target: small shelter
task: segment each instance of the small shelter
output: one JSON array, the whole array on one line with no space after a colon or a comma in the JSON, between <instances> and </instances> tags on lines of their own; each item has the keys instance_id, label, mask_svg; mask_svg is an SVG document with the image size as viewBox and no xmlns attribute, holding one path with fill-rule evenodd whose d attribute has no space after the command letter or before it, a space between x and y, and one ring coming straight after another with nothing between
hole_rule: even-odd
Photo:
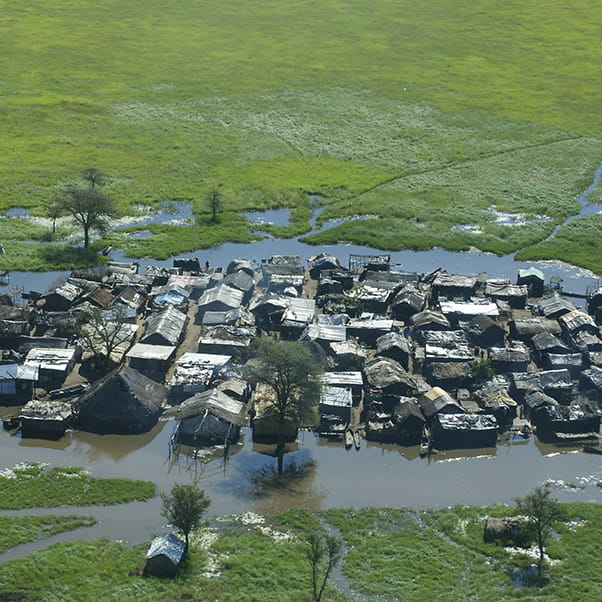
<instances>
[{"instance_id":1,"label":"small shelter","mask_svg":"<svg viewBox=\"0 0 602 602\"><path fill-rule=\"evenodd\" d=\"M468 276L449 274L445 272L438 272L433 281L432 286L432 291L433 299L436 301L442 298L449 299L461 299L468 300L475 294L477 282L477 278Z\"/></svg>"},{"instance_id":2,"label":"small shelter","mask_svg":"<svg viewBox=\"0 0 602 602\"><path fill-rule=\"evenodd\" d=\"M130 367L120 366L101 379L78 399L79 413L77 419L78 428L88 431L102 433L129 434L146 432L156 423L167 400L167 389Z\"/></svg>"},{"instance_id":3,"label":"small shelter","mask_svg":"<svg viewBox=\"0 0 602 602\"><path fill-rule=\"evenodd\" d=\"M64 435L67 428L72 425L75 415L73 405L69 402L45 400L31 400L22 408L19 414L19 419L23 436L28 437L46 437L58 439Z\"/></svg>"},{"instance_id":4,"label":"small shelter","mask_svg":"<svg viewBox=\"0 0 602 602\"><path fill-rule=\"evenodd\" d=\"M398 362L407 370L409 367L409 360L411 353L411 345L407 338L402 334L397 332L390 332L379 337L376 341L377 356L388 357Z\"/></svg>"},{"instance_id":5,"label":"small shelter","mask_svg":"<svg viewBox=\"0 0 602 602\"><path fill-rule=\"evenodd\" d=\"M186 550L186 543L172 533L168 533L157 537L153 540L146 556L146 560L143 574L146 576L165 577L173 578L177 575Z\"/></svg>"},{"instance_id":6,"label":"small shelter","mask_svg":"<svg viewBox=\"0 0 602 602\"><path fill-rule=\"evenodd\" d=\"M543 298L538 301L537 306L540 313L542 315L549 319L556 320L565 314L576 310L574 304L557 294L554 294Z\"/></svg>"},{"instance_id":7,"label":"small shelter","mask_svg":"<svg viewBox=\"0 0 602 602\"><path fill-rule=\"evenodd\" d=\"M438 413L433 420L432 429L435 447L439 449L466 448L494 447L497 440L498 424L496 418L492 415L480 414L476 415L462 414L446 414Z\"/></svg>"},{"instance_id":8,"label":"small shelter","mask_svg":"<svg viewBox=\"0 0 602 602\"><path fill-rule=\"evenodd\" d=\"M546 332L550 334L557 335L561 333L561 328L559 323L555 320L550 319L533 317L534 318L517 319L509 321L510 333L510 337L515 340L520 340L527 343L536 335Z\"/></svg>"},{"instance_id":9,"label":"small shelter","mask_svg":"<svg viewBox=\"0 0 602 602\"><path fill-rule=\"evenodd\" d=\"M38 368L35 366L22 366L15 363L9 364L0 364L0 404L5 405L20 404L31 399L33 392L34 385L38 378Z\"/></svg>"},{"instance_id":10,"label":"small shelter","mask_svg":"<svg viewBox=\"0 0 602 602\"><path fill-rule=\"evenodd\" d=\"M451 326L448 319L440 312L431 310L425 310L415 314L410 318L415 330L450 330Z\"/></svg>"},{"instance_id":11,"label":"small shelter","mask_svg":"<svg viewBox=\"0 0 602 602\"><path fill-rule=\"evenodd\" d=\"M177 432L177 437L179 442L194 446L232 444L236 442L240 435L240 429L246 422L246 406L242 402L231 397L218 389L211 389L195 395L182 403L175 414L175 418L180 421Z\"/></svg>"},{"instance_id":12,"label":"small shelter","mask_svg":"<svg viewBox=\"0 0 602 602\"><path fill-rule=\"evenodd\" d=\"M231 355L217 354L203 354L186 352L176 362L174 374L170 382L170 398L177 400L183 399L193 394L203 392L209 387L216 372L226 365L231 359Z\"/></svg>"},{"instance_id":13,"label":"small shelter","mask_svg":"<svg viewBox=\"0 0 602 602\"><path fill-rule=\"evenodd\" d=\"M491 279L486 281L485 291L485 295L495 300L499 300L507 302L510 307L514 309L524 309L526 305L528 294L528 287L525 285L512 285L509 280Z\"/></svg>"},{"instance_id":14,"label":"small shelter","mask_svg":"<svg viewBox=\"0 0 602 602\"><path fill-rule=\"evenodd\" d=\"M504 345L505 333L504 328L488 315L480 315L473 318L468 324L466 331L470 342L482 348L495 347L500 347Z\"/></svg>"},{"instance_id":15,"label":"small shelter","mask_svg":"<svg viewBox=\"0 0 602 602\"><path fill-rule=\"evenodd\" d=\"M526 285L528 288L529 296L536 297L540 297L544 292L544 285L545 277L542 271L533 267L523 269L519 269L516 285Z\"/></svg>"},{"instance_id":16,"label":"small shelter","mask_svg":"<svg viewBox=\"0 0 602 602\"><path fill-rule=\"evenodd\" d=\"M183 334L187 319L186 314L171 306L169 306L159 313L154 314L149 317L145 331L139 342L148 345L154 345L177 346Z\"/></svg>"},{"instance_id":17,"label":"small shelter","mask_svg":"<svg viewBox=\"0 0 602 602\"><path fill-rule=\"evenodd\" d=\"M38 370L38 382L47 388L58 388L63 382L72 369L77 360L81 355L81 349L44 348L36 347L29 350L24 365Z\"/></svg>"},{"instance_id":18,"label":"small shelter","mask_svg":"<svg viewBox=\"0 0 602 602\"><path fill-rule=\"evenodd\" d=\"M496 373L519 372L525 372L529 366L530 360L530 353L527 347L520 343L516 343L511 347L494 347L489 349L488 354L493 369Z\"/></svg>"},{"instance_id":19,"label":"small shelter","mask_svg":"<svg viewBox=\"0 0 602 602\"><path fill-rule=\"evenodd\" d=\"M198 303L197 321L200 321L204 312L209 311L225 312L236 308L242 305L244 296L243 292L228 285L224 284L220 284L212 288L205 290Z\"/></svg>"},{"instance_id":20,"label":"small shelter","mask_svg":"<svg viewBox=\"0 0 602 602\"><path fill-rule=\"evenodd\" d=\"M125 357L129 359L129 365L133 368L155 379L160 379L168 369L176 350L176 346L162 345L153 345L141 343L137 343L131 347Z\"/></svg>"},{"instance_id":21,"label":"small shelter","mask_svg":"<svg viewBox=\"0 0 602 602\"><path fill-rule=\"evenodd\" d=\"M394 297L391 303L391 310L392 316L396 319L406 321L410 319L413 315L423 310L426 302L426 295L412 285L407 285Z\"/></svg>"},{"instance_id":22,"label":"small shelter","mask_svg":"<svg viewBox=\"0 0 602 602\"><path fill-rule=\"evenodd\" d=\"M364 365L364 372L369 389L386 394L412 396L417 392L417 383L404 369L401 364L390 358L386 357L378 357Z\"/></svg>"},{"instance_id":23,"label":"small shelter","mask_svg":"<svg viewBox=\"0 0 602 602\"><path fill-rule=\"evenodd\" d=\"M439 387L434 387L424 393L419 398L419 402L422 412L427 420L431 420L435 415L440 413L451 414L463 414L464 410L460 404L449 395L446 391Z\"/></svg>"}]
</instances>

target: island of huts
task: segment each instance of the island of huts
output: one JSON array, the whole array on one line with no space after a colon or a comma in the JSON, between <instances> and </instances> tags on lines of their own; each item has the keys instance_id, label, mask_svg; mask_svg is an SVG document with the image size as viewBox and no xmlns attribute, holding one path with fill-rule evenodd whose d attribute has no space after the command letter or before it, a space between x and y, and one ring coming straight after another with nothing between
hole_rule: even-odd
<instances>
[{"instance_id":1,"label":"island of huts","mask_svg":"<svg viewBox=\"0 0 602 602\"><path fill-rule=\"evenodd\" d=\"M130 434L146 432L167 409L177 423L172 441L196 447L234 444L244 426L252 425L255 441L274 442L273 431L261 418L261 389L241 379L252 339L259 336L301 341L323 367L318 424L311 425L320 435L359 445L359 438L408 446L420 444L423 454L435 449L494 446L503 433L535 434L544 442L593 441L599 436L602 387L602 288L590 290L580 309L558 289L550 289L539 269L520 270L516 281L445 273L419 274L392 266L388 256L353 256L345 267L336 258L322 254L311 259L306 267L296 256L275 256L258 265L238 258L224 268L202 268L199 260L175 260L173 268L150 267L141 275L137 265L111 262L91 272L74 272L66 281L45 292L27 291L18 299L6 294L0 298L0 404L6 428L21 428L25 437L59 437L68 429Z\"/></svg>"}]
</instances>

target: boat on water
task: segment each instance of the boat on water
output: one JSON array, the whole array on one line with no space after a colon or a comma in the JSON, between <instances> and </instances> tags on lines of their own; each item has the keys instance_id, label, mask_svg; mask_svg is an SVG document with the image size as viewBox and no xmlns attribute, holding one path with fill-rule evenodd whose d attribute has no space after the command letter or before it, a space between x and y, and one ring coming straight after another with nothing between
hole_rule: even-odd
<instances>
[{"instance_id":1,"label":"boat on water","mask_svg":"<svg viewBox=\"0 0 602 602\"><path fill-rule=\"evenodd\" d=\"M353 431L353 442L356 449L357 450L359 450L361 445L361 440L360 435L358 430L354 430L356 431Z\"/></svg>"},{"instance_id":2,"label":"boat on water","mask_svg":"<svg viewBox=\"0 0 602 602\"><path fill-rule=\"evenodd\" d=\"M602 455L602 447L598 446L594 446L586 445L583 447L583 451L587 453Z\"/></svg>"},{"instance_id":3,"label":"boat on water","mask_svg":"<svg viewBox=\"0 0 602 602\"><path fill-rule=\"evenodd\" d=\"M345 432L344 439L345 449L349 449L353 446L354 442L354 436L352 430L348 428Z\"/></svg>"},{"instance_id":4,"label":"boat on water","mask_svg":"<svg viewBox=\"0 0 602 602\"><path fill-rule=\"evenodd\" d=\"M8 430L12 430L17 428L21 425L19 418L16 416L8 416L2 418L3 425L4 429Z\"/></svg>"}]
</instances>

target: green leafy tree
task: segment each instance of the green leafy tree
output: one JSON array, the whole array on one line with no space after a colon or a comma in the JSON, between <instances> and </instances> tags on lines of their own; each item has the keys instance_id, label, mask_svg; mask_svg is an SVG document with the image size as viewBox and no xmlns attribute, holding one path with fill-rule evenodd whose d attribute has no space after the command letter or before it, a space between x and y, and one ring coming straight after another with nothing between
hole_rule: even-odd
<instances>
[{"instance_id":1,"label":"green leafy tree","mask_svg":"<svg viewBox=\"0 0 602 602\"><path fill-rule=\"evenodd\" d=\"M315 360L308 349L296 341L277 341L267 338L258 338L254 344L254 363L246 367L245 374L247 380L265 385L271 392L264 411L264 416L275 423L278 455L278 474L282 474L283 467L282 460L285 441L285 430L287 425L300 426L314 424L319 400L320 390L319 376L322 371L321 367Z\"/></svg>"},{"instance_id":2,"label":"green leafy tree","mask_svg":"<svg viewBox=\"0 0 602 602\"><path fill-rule=\"evenodd\" d=\"M103 186L106 182L107 178L105 174L96 168L89 167L82 170L82 178L87 181L90 187L94 188L98 186Z\"/></svg>"},{"instance_id":3,"label":"green leafy tree","mask_svg":"<svg viewBox=\"0 0 602 602\"><path fill-rule=\"evenodd\" d=\"M564 519L564 512L560 504L557 499L552 497L549 486L535 488L533 492L523 497L516 498L515 500L519 513L525 516L528 521L528 532L535 540L537 544L539 552L538 567L538 573L541 575L544 559L544 552L545 546L552 532L554 524Z\"/></svg>"},{"instance_id":4,"label":"green leafy tree","mask_svg":"<svg viewBox=\"0 0 602 602\"><path fill-rule=\"evenodd\" d=\"M195 484L174 484L169 495L165 494L161 494L162 504L162 516L167 519L169 523L177 529L184 535L187 549L189 542L189 536L192 531L199 526L207 509L210 504L210 500L206 497L204 491L199 489Z\"/></svg>"},{"instance_id":5,"label":"green leafy tree","mask_svg":"<svg viewBox=\"0 0 602 602\"><path fill-rule=\"evenodd\" d=\"M493 377L495 373L491 365L489 358L481 358L473 361L470 368L470 373L473 378L476 382L482 382L487 380Z\"/></svg>"},{"instance_id":6,"label":"green leafy tree","mask_svg":"<svg viewBox=\"0 0 602 602\"><path fill-rule=\"evenodd\" d=\"M342 542L333 536L327 535L314 531L307 538L306 556L309 562L311 570L312 594L312 600L315 602L320 602L328 579L332 571L341 558L342 552Z\"/></svg>"}]
</instances>

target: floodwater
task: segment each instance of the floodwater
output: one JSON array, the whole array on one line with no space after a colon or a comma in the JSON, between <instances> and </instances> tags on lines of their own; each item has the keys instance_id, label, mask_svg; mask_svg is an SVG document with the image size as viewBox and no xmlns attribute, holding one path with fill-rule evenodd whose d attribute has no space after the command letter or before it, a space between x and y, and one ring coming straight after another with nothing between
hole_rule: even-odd
<instances>
[{"instance_id":1,"label":"floodwater","mask_svg":"<svg viewBox=\"0 0 602 602\"><path fill-rule=\"evenodd\" d=\"M148 433L136 436L98 435L82 432L68 432L59 442L23 438L5 431L0 432L0 468L23 462L42 461L54 466L83 466L97 477L128 477L155 481L160 492L168 492L174 483L195 483L211 497L210 516L250 511L267 514L293 507L306 507L313 510L341 507L383 506L425 508L464 504L512 503L514 497L526 494L535 486L551 480L555 485L554 495L562 500L602 502L602 490L595 484L602 479L602 456L583 453L578 448L544 445L533 439L500 443L496 448L442 452L427 459L419 457L418 448L376 444L363 441L361 450L345 450L342 443L319 438L313 432L301 431L296 450L285 455L285 467L292 461L298 466L309 465L298 477L291 477L284 488L259 489L253 476L260 470L275 469L277 460L269 455L271 447L252 445L250 429L244 429L241 443L231 448L227 460L219 448L195 460L184 453L169 456L169 442L175 423L169 420L160 422ZM160 514L160 498L146 502L94 508L58 509L64 513L94 514L100 525L57 536L54 541L105 536L131 543L143 541L166 529ZM43 542L20 547L0 556L0 562L48 544ZM57 512L53 508L36 511L43 514ZM29 514L35 511L26 510L18 513Z\"/></svg>"}]
</instances>

